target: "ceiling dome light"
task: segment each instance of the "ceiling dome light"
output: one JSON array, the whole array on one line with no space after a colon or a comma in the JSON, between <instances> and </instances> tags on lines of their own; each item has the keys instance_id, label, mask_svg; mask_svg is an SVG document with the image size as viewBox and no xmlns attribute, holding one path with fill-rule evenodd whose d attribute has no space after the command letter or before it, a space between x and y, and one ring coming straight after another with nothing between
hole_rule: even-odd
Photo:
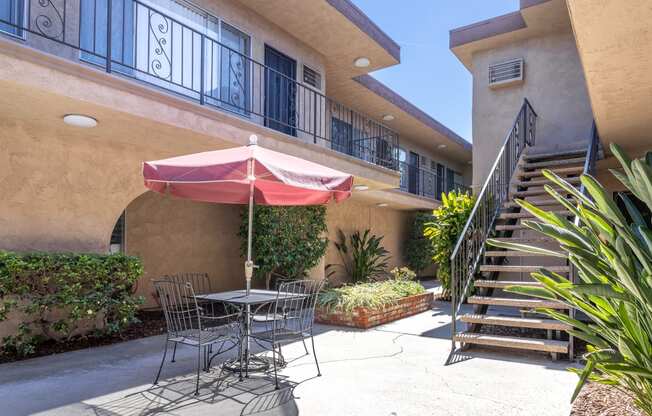
<instances>
[{"instance_id":1,"label":"ceiling dome light","mask_svg":"<svg viewBox=\"0 0 652 416\"><path fill-rule=\"evenodd\" d=\"M365 68L369 66L370 64L370 59L366 57L358 57L353 62L355 67L361 68Z\"/></svg>"},{"instance_id":2,"label":"ceiling dome light","mask_svg":"<svg viewBox=\"0 0 652 416\"><path fill-rule=\"evenodd\" d=\"M392 121L396 118L391 114L386 114L381 118L385 121Z\"/></svg>"},{"instance_id":3,"label":"ceiling dome light","mask_svg":"<svg viewBox=\"0 0 652 416\"><path fill-rule=\"evenodd\" d=\"M439 149L444 149L448 146L445 144L440 144L436 147Z\"/></svg>"},{"instance_id":4,"label":"ceiling dome light","mask_svg":"<svg viewBox=\"0 0 652 416\"><path fill-rule=\"evenodd\" d=\"M365 185L355 185L354 188L354 190L359 191L365 191L369 189L369 187Z\"/></svg>"},{"instance_id":5,"label":"ceiling dome light","mask_svg":"<svg viewBox=\"0 0 652 416\"><path fill-rule=\"evenodd\" d=\"M377 207L384 208L382 207L386 207L389 205L386 203L379 203L378 202Z\"/></svg>"},{"instance_id":6,"label":"ceiling dome light","mask_svg":"<svg viewBox=\"0 0 652 416\"><path fill-rule=\"evenodd\" d=\"M96 127L98 123L97 120L92 117L84 115L78 114L68 114L63 117L64 124L65 123L72 126L83 128L91 128Z\"/></svg>"}]
</instances>

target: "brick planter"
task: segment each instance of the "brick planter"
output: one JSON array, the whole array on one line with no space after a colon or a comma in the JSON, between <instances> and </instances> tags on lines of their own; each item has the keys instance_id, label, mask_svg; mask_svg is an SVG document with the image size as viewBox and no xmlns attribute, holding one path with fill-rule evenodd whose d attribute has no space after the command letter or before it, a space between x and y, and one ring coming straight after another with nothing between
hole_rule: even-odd
<instances>
[{"instance_id":1,"label":"brick planter","mask_svg":"<svg viewBox=\"0 0 652 416\"><path fill-rule=\"evenodd\" d=\"M316 322L329 325L344 326L366 329L407 317L425 311L429 309L433 300L433 293L427 292L425 293L403 298L396 303L377 310L364 308L357 308L350 312L346 312L339 310L330 310L323 308L316 308L315 317Z\"/></svg>"}]
</instances>

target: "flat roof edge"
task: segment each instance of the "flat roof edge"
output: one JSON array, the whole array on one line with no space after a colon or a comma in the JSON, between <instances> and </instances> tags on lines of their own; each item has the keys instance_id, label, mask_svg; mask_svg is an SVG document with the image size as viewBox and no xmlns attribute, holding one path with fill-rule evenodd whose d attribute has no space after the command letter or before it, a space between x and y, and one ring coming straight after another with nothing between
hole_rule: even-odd
<instances>
[{"instance_id":1,"label":"flat roof edge","mask_svg":"<svg viewBox=\"0 0 652 416\"><path fill-rule=\"evenodd\" d=\"M526 28L527 26L521 11L525 9L549 2L550 0L520 0L519 6L519 10L509 13L491 18L453 29L449 31L449 47L452 48L484 39Z\"/></svg>"},{"instance_id":2,"label":"flat roof edge","mask_svg":"<svg viewBox=\"0 0 652 416\"><path fill-rule=\"evenodd\" d=\"M349 0L327 0L327 3L343 15L363 32L369 36L391 55L397 62L400 62L400 46L374 22L359 8Z\"/></svg>"},{"instance_id":3,"label":"flat roof edge","mask_svg":"<svg viewBox=\"0 0 652 416\"><path fill-rule=\"evenodd\" d=\"M492 18L461 27L453 29L449 31L449 47L452 48L477 41L483 39L507 33L526 28L526 23L520 11L514 12Z\"/></svg>"},{"instance_id":4,"label":"flat roof edge","mask_svg":"<svg viewBox=\"0 0 652 416\"><path fill-rule=\"evenodd\" d=\"M441 134L456 144L460 146L465 150L472 151L472 144L465 140L450 129L411 103L394 91L376 79L372 75L364 74L354 78L354 80L368 89L412 116L427 126Z\"/></svg>"}]
</instances>

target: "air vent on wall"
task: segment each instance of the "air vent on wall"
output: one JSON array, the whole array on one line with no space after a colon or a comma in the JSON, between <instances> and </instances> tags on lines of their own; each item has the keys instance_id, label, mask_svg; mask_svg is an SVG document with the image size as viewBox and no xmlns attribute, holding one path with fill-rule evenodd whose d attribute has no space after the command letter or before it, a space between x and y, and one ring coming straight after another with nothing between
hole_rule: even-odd
<instances>
[{"instance_id":1,"label":"air vent on wall","mask_svg":"<svg viewBox=\"0 0 652 416\"><path fill-rule=\"evenodd\" d=\"M489 65L489 87L494 88L501 87L521 83L524 78L524 62L522 58L518 59L515 59L495 64Z\"/></svg>"},{"instance_id":2,"label":"air vent on wall","mask_svg":"<svg viewBox=\"0 0 652 416\"><path fill-rule=\"evenodd\" d=\"M307 84L318 89L321 89L321 77L320 73L313 69L305 65L303 67L303 81Z\"/></svg>"}]
</instances>

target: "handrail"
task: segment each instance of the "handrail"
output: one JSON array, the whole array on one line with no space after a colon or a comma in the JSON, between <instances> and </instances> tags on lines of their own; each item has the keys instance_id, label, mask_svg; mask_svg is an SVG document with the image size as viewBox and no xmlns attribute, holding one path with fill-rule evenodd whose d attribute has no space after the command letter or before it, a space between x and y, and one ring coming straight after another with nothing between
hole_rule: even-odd
<instances>
[{"instance_id":1,"label":"handrail","mask_svg":"<svg viewBox=\"0 0 652 416\"><path fill-rule=\"evenodd\" d=\"M588 143L586 157L583 169L582 175L587 175L592 174L595 170L595 166L597 161L600 141L595 119L592 124L591 132L591 136ZM570 270L569 275L572 282L577 283L578 282L577 271L571 262L567 262ZM572 334L569 334L569 359L574 360L574 338ZM581 184L579 191L582 195L586 195L587 193L585 186ZM580 226L580 217L576 216L573 222L575 226ZM575 318L575 311L572 307L569 311L571 318Z\"/></svg>"},{"instance_id":2,"label":"handrail","mask_svg":"<svg viewBox=\"0 0 652 416\"><path fill-rule=\"evenodd\" d=\"M450 279L451 295L451 313L452 317L451 336L453 351L455 351L456 317L470 286L484 251L484 243L489 236L502 205L508 197L511 178L520 157L524 149L535 144L536 123L537 115L526 97L514 122L478 195L475 204L451 255L451 275Z\"/></svg>"}]
</instances>

